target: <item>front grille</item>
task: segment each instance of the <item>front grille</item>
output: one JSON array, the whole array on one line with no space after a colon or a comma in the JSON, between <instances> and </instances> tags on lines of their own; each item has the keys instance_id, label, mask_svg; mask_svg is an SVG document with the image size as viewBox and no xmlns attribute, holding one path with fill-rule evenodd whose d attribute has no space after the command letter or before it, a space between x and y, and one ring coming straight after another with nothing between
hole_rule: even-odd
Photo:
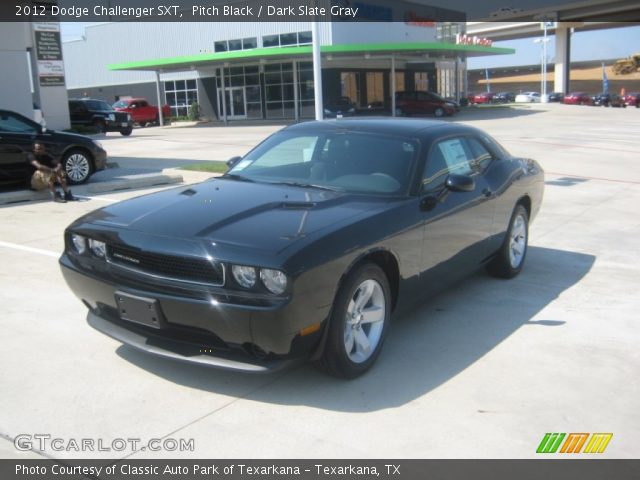
<instances>
[{"instance_id":1,"label":"front grille","mask_svg":"<svg viewBox=\"0 0 640 480\"><path fill-rule=\"evenodd\" d=\"M219 286L224 285L224 266L219 262L205 258L176 256L143 251L130 247L107 245L108 262L143 274L175 280Z\"/></svg>"},{"instance_id":2,"label":"front grille","mask_svg":"<svg viewBox=\"0 0 640 480\"><path fill-rule=\"evenodd\" d=\"M119 123L129 122L128 121L128 115L127 113L119 112L115 112L115 121Z\"/></svg>"}]
</instances>

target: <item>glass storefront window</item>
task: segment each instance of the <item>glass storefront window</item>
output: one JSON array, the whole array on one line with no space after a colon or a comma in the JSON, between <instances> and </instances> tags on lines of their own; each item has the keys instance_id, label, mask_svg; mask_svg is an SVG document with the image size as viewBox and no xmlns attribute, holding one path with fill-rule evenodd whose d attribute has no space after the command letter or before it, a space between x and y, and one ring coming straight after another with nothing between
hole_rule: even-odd
<instances>
[{"instance_id":1,"label":"glass storefront window","mask_svg":"<svg viewBox=\"0 0 640 480\"><path fill-rule=\"evenodd\" d=\"M198 103L198 97L197 82L194 78L188 80L184 80L168 81L164 82L165 90L165 101L170 106L172 115L175 116L188 116L188 109L192 103Z\"/></svg>"}]
</instances>

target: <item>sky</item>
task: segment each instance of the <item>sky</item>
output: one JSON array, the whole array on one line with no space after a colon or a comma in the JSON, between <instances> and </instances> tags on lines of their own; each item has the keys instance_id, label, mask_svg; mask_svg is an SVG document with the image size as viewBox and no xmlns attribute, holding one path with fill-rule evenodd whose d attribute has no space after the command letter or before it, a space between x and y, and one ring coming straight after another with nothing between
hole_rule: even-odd
<instances>
[{"instance_id":1,"label":"sky","mask_svg":"<svg viewBox=\"0 0 640 480\"><path fill-rule=\"evenodd\" d=\"M571 46L571 57L573 61L608 60L623 58L640 51L640 26L627 27L587 32L578 32L573 35ZM468 69L503 67L538 64L541 60L541 45L534 43L534 38L494 42L494 47L507 47L516 49L516 53L512 55L504 55L470 58L468 62ZM63 41L81 38L86 26L97 25L96 23L76 22L61 22L61 32ZM551 63L554 59L555 47L555 37L551 34L547 49L548 58Z\"/></svg>"}]
</instances>

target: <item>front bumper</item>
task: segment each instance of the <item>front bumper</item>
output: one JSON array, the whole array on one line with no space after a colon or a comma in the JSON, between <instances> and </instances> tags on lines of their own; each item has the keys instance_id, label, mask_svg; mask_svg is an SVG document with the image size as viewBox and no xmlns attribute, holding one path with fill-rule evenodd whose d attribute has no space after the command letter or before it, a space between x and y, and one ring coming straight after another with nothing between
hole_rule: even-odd
<instances>
[{"instance_id":1,"label":"front bumper","mask_svg":"<svg viewBox=\"0 0 640 480\"><path fill-rule=\"evenodd\" d=\"M101 149L97 150L93 150L93 155L94 165L96 170L103 170L106 168L107 158L108 156L106 151Z\"/></svg>"},{"instance_id":2,"label":"front bumper","mask_svg":"<svg viewBox=\"0 0 640 480\"><path fill-rule=\"evenodd\" d=\"M252 372L267 372L282 368L292 360L306 358L313 353L320 340L321 331L301 337L300 331L310 323L321 322L327 317L328 309L304 309L304 298L297 302L290 301L280 305L270 306L243 305L215 300L221 298L213 287L210 294L203 291L181 291L160 285L146 284L138 279L122 277L105 278L102 273L88 272L78 267L65 253L60 259L61 269L66 282L74 293L89 309L87 320L92 327L124 343L145 351L170 358L222 368ZM116 291L157 300L165 327L158 329L121 319L116 299Z\"/></svg>"}]
</instances>

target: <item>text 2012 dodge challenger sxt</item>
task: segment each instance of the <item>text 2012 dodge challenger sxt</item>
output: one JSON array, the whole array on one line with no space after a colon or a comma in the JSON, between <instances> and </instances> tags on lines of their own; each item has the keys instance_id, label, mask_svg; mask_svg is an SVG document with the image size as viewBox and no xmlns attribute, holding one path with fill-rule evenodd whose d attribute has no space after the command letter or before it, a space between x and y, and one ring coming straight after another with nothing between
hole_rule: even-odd
<instances>
[{"instance_id":1,"label":"text 2012 dodge challenger sxt","mask_svg":"<svg viewBox=\"0 0 640 480\"><path fill-rule=\"evenodd\" d=\"M95 211L75 221L65 232L65 251L59 262L68 285L89 309L88 322L98 330L131 346L168 357L245 371L269 371L301 356L318 360L331 374L351 378L364 373L378 357L393 311L423 298L430 292L482 266L499 277L514 277L522 269L527 250L528 226L539 210L543 193L543 171L535 161L511 156L491 137L479 130L458 124L423 120L366 119L300 123L275 133L242 158L232 158L230 171L221 177L128 200Z\"/></svg>"}]
</instances>

